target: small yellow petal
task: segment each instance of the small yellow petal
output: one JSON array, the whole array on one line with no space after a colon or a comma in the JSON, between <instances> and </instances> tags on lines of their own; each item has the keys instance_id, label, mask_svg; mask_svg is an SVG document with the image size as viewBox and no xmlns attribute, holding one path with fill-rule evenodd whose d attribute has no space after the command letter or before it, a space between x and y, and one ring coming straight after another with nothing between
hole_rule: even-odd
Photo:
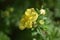
<instances>
[{"instance_id":1,"label":"small yellow petal","mask_svg":"<svg viewBox=\"0 0 60 40\"><path fill-rule=\"evenodd\" d=\"M19 26L20 31L21 30L24 30L26 28L23 26Z\"/></svg>"},{"instance_id":2,"label":"small yellow petal","mask_svg":"<svg viewBox=\"0 0 60 40\"><path fill-rule=\"evenodd\" d=\"M28 16L31 14L31 9L28 9L25 11L25 15Z\"/></svg>"},{"instance_id":3,"label":"small yellow petal","mask_svg":"<svg viewBox=\"0 0 60 40\"><path fill-rule=\"evenodd\" d=\"M31 21L27 21L26 24L26 28L32 28L32 22Z\"/></svg>"},{"instance_id":4,"label":"small yellow petal","mask_svg":"<svg viewBox=\"0 0 60 40\"><path fill-rule=\"evenodd\" d=\"M25 26L25 22L24 18L22 18L19 23L19 28L20 30L24 30L26 27Z\"/></svg>"},{"instance_id":5,"label":"small yellow petal","mask_svg":"<svg viewBox=\"0 0 60 40\"><path fill-rule=\"evenodd\" d=\"M31 12L31 9L27 9L27 11Z\"/></svg>"},{"instance_id":6,"label":"small yellow petal","mask_svg":"<svg viewBox=\"0 0 60 40\"><path fill-rule=\"evenodd\" d=\"M32 20L35 21L37 20L38 16L39 15L35 12L32 12L33 15L31 16L33 17Z\"/></svg>"}]
</instances>

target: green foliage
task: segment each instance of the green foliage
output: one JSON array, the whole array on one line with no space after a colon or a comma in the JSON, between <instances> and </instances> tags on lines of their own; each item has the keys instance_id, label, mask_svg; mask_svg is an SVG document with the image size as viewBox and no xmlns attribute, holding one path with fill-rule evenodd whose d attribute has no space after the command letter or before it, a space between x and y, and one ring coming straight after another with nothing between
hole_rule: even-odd
<instances>
[{"instance_id":1,"label":"green foliage","mask_svg":"<svg viewBox=\"0 0 60 40\"><path fill-rule=\"evenodd\" d=\"M10 40L10 39L5 33L0 31L0 40Z\"/></svg>"},{"instance_id":2,"label":"green foliage","mask_svg":"<svg viewBox=\"0 0 60 40\"><path fill-rule=\"evenodd\" d=\"M8 2L7 0L0 0L0 4L1 6L0 6L0 14L1 16L0 16L0 40L60 40L60 0L9 0ZM20 20L23 14L24 15L24 13L27 8L35 8L36 11L39 15L38 19L37 19L37 24L33 24L33 28L32 29L26 29L22 31L22 30L19 29L18 26ZM40 14L40 10L43 9L46 11L46 14L45 15ZM44 21L44 23L42 21L43 25L41 25L39 22L40 20L43 20ZM57 19L54 19L57 18ZM34 28L34 27L36 27ZM34 25L35 25L35 26Z\"/></svg>"}]
</instances>

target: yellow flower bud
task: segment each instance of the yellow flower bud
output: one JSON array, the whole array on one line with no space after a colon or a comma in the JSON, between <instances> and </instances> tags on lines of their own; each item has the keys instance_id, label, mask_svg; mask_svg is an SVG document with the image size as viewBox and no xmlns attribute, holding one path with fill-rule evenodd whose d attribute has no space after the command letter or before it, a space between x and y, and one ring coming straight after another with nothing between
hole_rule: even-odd
<instances>
[{"instance_id":1,"label":"yellow flower bud","mask_svg":"<svg viewBox=\"0 0 60 40\"><path fill-rule=\"evenodd\" d=\"M26 28L24 26L20 25L19 28L20 30L24 30Z\"/></svg>"},{"instance_id":2,"label":"yellow flower bud","mask_svg":"<svg viewBox=\"0 0 60 40\"><path fill-rule=\"evenodd\" d=\"M44 24L44 20L40 20L39 22L42 26Z\"/></svg>"},{"instance_id":3,"label":"yellow flower bud","mask_svg":"<svg viewBox=\"0 0 60 40\"><path fill-rule=\"evenodd\" d=\"M45 15L46 13L47 12L43 9L41 9L40 11L40 15L41 14Z\"/></svg>"}]
</instances>

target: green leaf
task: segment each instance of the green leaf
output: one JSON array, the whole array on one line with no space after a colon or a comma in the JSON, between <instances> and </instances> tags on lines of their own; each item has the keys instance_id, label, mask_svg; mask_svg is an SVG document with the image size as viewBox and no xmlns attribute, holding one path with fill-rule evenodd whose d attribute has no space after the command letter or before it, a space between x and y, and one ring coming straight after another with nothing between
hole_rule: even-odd
<instances>
[{"instance_id":1,"label":"green leaf","mask_svg":"<svg viewBox=\"0 0 60 40\"><path fill-rule=\"evenodd\" d=\"M10 40L10 39L7 35L0 31L0 40Z\"/></svg>"}]
</instances>

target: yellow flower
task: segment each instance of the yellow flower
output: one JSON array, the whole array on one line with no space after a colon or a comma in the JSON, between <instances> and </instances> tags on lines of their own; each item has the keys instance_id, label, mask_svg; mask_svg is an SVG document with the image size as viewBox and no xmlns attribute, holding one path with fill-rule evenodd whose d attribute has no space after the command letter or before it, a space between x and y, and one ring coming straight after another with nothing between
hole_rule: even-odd
<instances>
[{"instance_id":1,"label":"yellow flower","mask_svg":"<svg viewBox=\"0 0 60 40\"><path fill-rule=\"evenodd\" d=\"M39 22L42 26L44 24L44 20L40 20Z\"/></svg>"},{"instance_id":2,"label":"yellow flower","mask_svg":"<svg viewBox=\"0 0 60 40\"><path fill-rule=\"evenodd\" d=\"M38 15L37 12L33 9L35 8L30 8L32 9L27 9L27 12L26 10L25 15L29 17L30 20L35 21L36 21L37 17L38 19Z\"/></svg>"},{"instance_id":3,"label":"yellow flower","mask_svg":"<svg viewBox=\"0 0 60 40\"><path fill-rule=\"evenodd\" d=\"M43 9L41 9L40 11L40 15L41 14L45 15L46 13L47 12Z\"/></svg>"},{"instance_id":4,"label":"yellow flower","mask_svg":"<svg viewBox=\"0 0 60 40\"><path fill-rule=\"evenodd\" d=\"M32 28L33 21L34 22L37 20L38 16L37 12L33 9L35 8L30 8L32 9L27 9L25 12L25 13L21 19L20 21L19 28L24 30L26 28ZM33 11L32 12L32 10L33 10Z\"/></svg>"}]
</instances>

